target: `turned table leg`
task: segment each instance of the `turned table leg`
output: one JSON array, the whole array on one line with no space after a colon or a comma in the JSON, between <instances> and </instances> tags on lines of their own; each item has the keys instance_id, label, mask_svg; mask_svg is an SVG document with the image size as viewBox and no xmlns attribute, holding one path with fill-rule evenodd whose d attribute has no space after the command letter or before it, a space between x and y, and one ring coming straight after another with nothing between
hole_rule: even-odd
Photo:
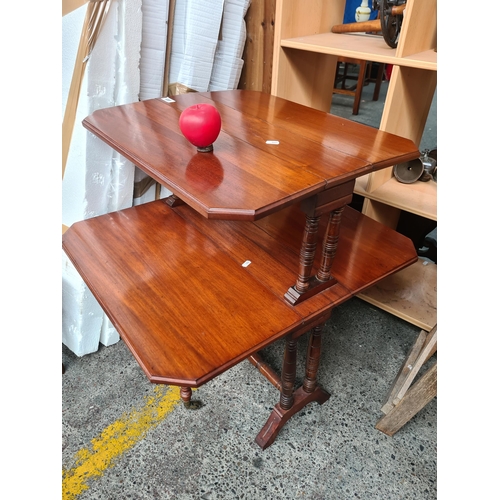
<instances>
[{"instance_id":1,"label":"turned table leg","mask_svg":"<svg viewBox=\"0 0 500 500\"><path fill-rule=\"evenodd\" d=\"M255 439L256 443L263 449L271 445L286 422L295 414L311 402L315 401L322 405L331 395L317 384L317 373L319 365L321 340L321 334L324 323L314 327L311 334L308 349L306 367L306 377L302 387L293 391L296 373L296 354L297 342L291 334L287 339L283 362L280 402L276 404L266 423Z\"/></svg>"},{"instance_id":2,"label":"turned table leg","mask_svg":"<svg viewBox=\"0 0 500 500\"><path fill-rule=\"evenodd\" d=\"M294 400L294 387L296 376L297 339L293 339L291 335L287 337L282 368L282 386L280 398L280 405L283 410L287 410L292 407Z\"/></svg>"},{"instance_id":3,"label":"turned table leg","mask_svg":"<svg viewBox=\"0 0 500 500\"><path fill-rule=\"evenodd\" d=\"M311 276L316 251L318 226L319 226L320 216L311 217L306 215L306 221L300 254L299 269L299 273L295 287L299 293L305 292L309 287L309 280Z\"/></svg>"},{"instance_id":4,"label":"turned table leg","mask_svg":"<svg viewBox=\"0 0 500 500\"><path fill-rule=\"evenodd\" d=\"M317 386L317 374L319 366L321 346L321 337L323 326L322 324L315 327L312 331L309 338L309 342L306 363L305 377L303 383L303 390L308 393L312 393Z\"/></svg>"},{"instance_id":5,"label":"turned table leg","mask_svg":"<svg viewBox=\"0 0 500 500\"><path fill-rule=\"evenodd\" d=\"M344 206L338 209L330 212L328 225L325 236L323 247L322 261L316 276L318 281L323 282L330 280L331 276L331 270L338 244L339 238L341 217L344 210Z\"/></svg>"},{"instance_id":6,"label":"turned table leg","mask_svg":"<svg viewBox=\"0 0 500 500\"><path fill-rule=\"evenodd\" d=\"M320 216L312 216L306 215L306 224L304 232L300 256L298 277L294 286L289 288L284 297L291 303L295 305L327 288L332 286L338 282L331 274L331 269L336 252L339 238L341 217L344 209L344 204L340 207L330 211L328 223L326 230L322 248L322 258L321 263L315 276L312 276L312 269L315 257L318 228Z\"/></svg>"},{"instance_id":7,"label":"turned table leg","mask_svg":"<svg viewBox=\"0 0 500 500\"><path fill-rule=\"evenodd\" d=\"M187 409L194 410L199 409L202 405L201 401L193 401L191 400L192 396L192 391L191 387L189 387L183 386L185 387L180 387L180 396L184 403L185 408Z\"/></svg>"}]
</instances>

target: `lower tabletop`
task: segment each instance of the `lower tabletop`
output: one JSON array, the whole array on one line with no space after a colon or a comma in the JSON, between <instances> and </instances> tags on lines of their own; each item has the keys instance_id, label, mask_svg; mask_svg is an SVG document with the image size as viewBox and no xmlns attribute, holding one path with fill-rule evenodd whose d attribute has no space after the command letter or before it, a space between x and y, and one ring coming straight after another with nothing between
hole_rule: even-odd
<instances>
[{"instance_id":1,"label":"lower tabletop","mask_svg":"<svg viewBox=\"0 0 500 500\"><path fill-rule=\"evenodd\" d=\"M340 239L332 271L338 282L334 286L295 306L287 302L283 295L296 281L304 215L295 206L256 222L217 221L205 219L186 205L170 209L163 199L76 223L63 235L63 248L148 377L153 382L192 387L199 386L288 333L305 332L326 316L332 308L388 275L413 263L417 258L412 243L407 238L347 207L342 218Z\"/></svg>"}]
</instances>

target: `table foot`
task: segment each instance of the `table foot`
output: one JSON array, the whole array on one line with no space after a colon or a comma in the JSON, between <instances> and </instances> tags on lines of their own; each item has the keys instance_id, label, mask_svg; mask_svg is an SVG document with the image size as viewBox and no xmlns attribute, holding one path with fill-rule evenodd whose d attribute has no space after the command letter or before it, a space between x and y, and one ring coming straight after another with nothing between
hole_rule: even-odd
<instances>
[{"instance_id":1,"label":"table foot","mask_svg":"<svg viewBox=\"0 0 500 500\"><path fill-rule=\"evenodd\" d=\"M311 402L316 401L319 405L329 400L330 394L318 385L312 392L308 393L301 387L294 392L294 403L288 410L284 410L279 403L275 405L272 412L267 421L255 439L255 442L263 449L269 447L274 441L281 429L292 416Z\"/></svg>"},{"instance_id":2,"label":"table foot","mask_svg":"<svg viewBox=\"0 0 500 500\"><path fill-rule=\"evenodd\" d=\"M192 395L192 389L189 387L181 387L180 390L180 395L186 409L192 410L196 410L202 407L203 403L201 401L197 400L194 401L191 399Z\"/></svg>"},{"instance_id":3,"label":"table foot","mask_svg":"<svg viewBox=\"0 0 500 500\"><path fill-rule=\"evenodd\" d=\"M176 207L185 204L185 202L174 194L173 194L166 198L165 199L165 203L171 207Z\"/></svg>"},{"instance_id":4,"label":"table foot","mask_svg":"<svg viewBox=\"0 0 500 500\"><path fill-rule=\"evenodd\" d=\"M296 285L290 287L284 296L287 301L293 305L298 304L317 294L322 291L333 286L333 285L337 284L337 280L333 276L326 281L319 281L316 276L309 278L308 284L309 286L305 292L299 292L296 287Z\"/></svg>"},{"instance_id":5,"label":"table foot","mask_svg":"<svg viewBox=\"0 0 500 500\"><path fill-rule=\"evenodd\" d=\"M195 401L185 402L184 403L184 407L189 410L196 410L202 407L203 405L203 403L202 402L198 400L193 400Z\"/></svg>"}]
</instances>

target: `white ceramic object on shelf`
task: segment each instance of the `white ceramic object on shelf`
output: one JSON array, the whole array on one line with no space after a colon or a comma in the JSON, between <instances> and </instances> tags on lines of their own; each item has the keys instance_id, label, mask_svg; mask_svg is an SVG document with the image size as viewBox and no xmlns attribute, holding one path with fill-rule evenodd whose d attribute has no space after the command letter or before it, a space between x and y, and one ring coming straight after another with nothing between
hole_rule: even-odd
<instances>
[{"instance_id":1,"label":"white ceramic object on shelf","mask_svg":"<svg viewBox=\"0 0 500 500\"><path fill-rule=\"evenodd\" d=\"M371 11L370 7L368 5L368 0L362 0L361 4L356 10L355 16L356 22L361 22L368 21L370 17Z\"/></svg>"}]
</instances>

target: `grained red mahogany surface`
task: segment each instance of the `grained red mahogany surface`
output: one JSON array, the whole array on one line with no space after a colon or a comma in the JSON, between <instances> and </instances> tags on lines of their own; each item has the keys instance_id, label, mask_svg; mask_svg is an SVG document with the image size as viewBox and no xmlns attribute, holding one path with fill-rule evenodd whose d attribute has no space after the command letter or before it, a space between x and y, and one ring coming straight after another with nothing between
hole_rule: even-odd
<instances>
[{"instance_id":1,"label":"grained red mahogany surface","mask_svg":"<svg viewBox=\"0 0 500 500\"><path fill-rule=\"evenodd\" d=\"M290 305L283 296L296 276L301 233L300 212L295 205L285 211L297 222L290 229L296 233L284 234L279 221L266 221L280 237L276 238L255 224L230 221L208 221L185 205L172 209L162 200L75 223L65 234L63 247L151 381L197 387L267 345L315 319L379 279L417 260L410 240L349 208L342 219L341 236L332 271L339 284L296 306ZM252 261L248 267L241 267L246 260Z\"/></svg>"},{"instance_id":2,"label":"grained red mahogany surface","mask_svg":"<svg viewBox=\"0 0 500 500\"><path fill-rule=\"evenodd\" d=\"M192 387L198 387L248 357L280 391L280 400L255 441L263 448L271 444L286 421L309 402L324 403L330 395L317 384L322 328L333 308L371 285L418 260L411 240L346 206L351 199L355 178L365 173L419 156L419 150L408 140L262 93L243 91L226 91L201 94L191 93L175 97L175 104L156 99L97 111L83 122L86 127L176 194L176 198L157 201L75 223L63 236L63 248L151 381L181 386L181 397L189 407ZM196 153L178 129L178 115L189 105L206 102L214 104L222 116L222 131L211 153ZM287 336L281 378L259 358L258 351L283 336ZM303 386L295 391L297 337L311 330ZM265 144L269 139L280 144Z\"/></svg>"},{"instance_id":3,"label":"grained red mahogany surface","mask_svg":"<svg viewBox=\"0 0 500 500\"><path fill-rule=\"evenodd\" d=\"M204 93L190 93L173 97L176 101L171 103L158 99L98 110L84 120L83 125L206 217L239 220L255 220L292 203L375 170L418 157L420 154L412 141L266 94L252 91L235 90ZM216 107L222 117L222 129L211 153L198 153L180 131L178 123L181 111L196 103L209 103ZM198 160L195 168L190 168L198 155L202 155L203 168ZM206 189L206 178L213 180L214 189ZM267 141L279 141L279 144L266 144Z\"/></svg>"}]
</instances>

